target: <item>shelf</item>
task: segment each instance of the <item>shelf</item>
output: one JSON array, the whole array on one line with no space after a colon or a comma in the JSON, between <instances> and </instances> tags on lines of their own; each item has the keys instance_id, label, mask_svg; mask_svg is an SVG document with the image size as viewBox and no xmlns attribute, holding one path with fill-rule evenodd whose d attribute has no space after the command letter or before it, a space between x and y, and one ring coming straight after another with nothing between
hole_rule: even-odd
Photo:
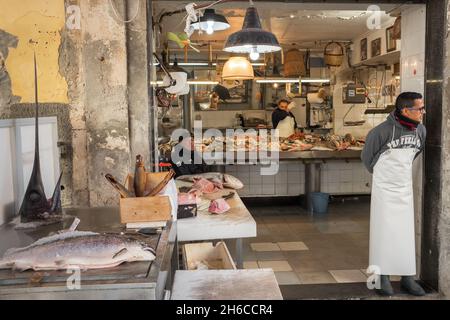
<instances>
[{"instance_id":1,"label":"shelf","mask_svg":"<svg viewBox=\"0 0 450 320\"><path fill-rule=\"evenodd\" d=\"M385 54L368 59L357 64L356 64L352 66L356 68L370 66L386 65L390 65L401 62L400 61L400 51L394 51Z\"/></svg>"}]
</instances>

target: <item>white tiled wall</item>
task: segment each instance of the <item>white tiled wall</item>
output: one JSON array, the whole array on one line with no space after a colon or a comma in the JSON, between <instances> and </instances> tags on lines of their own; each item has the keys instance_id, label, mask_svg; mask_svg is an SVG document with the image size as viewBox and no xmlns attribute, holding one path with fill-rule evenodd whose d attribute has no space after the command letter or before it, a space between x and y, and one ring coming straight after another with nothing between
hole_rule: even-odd
<instances>
[{"instance_id":1,"label":"white tiled wall","mask_svg":"<svg viewBox=\"0 0 450 320\"><path fill-rule=\"evenodd\" d=\"M261 176L259 165L232 165L226 166L226 172L235 176L241 180L244 184L244 188L239 191L240 196L244 197L285 196L296 196L305 193L305 187L304 181L305 177L305 168L301 161L294 161L286 163L280 163L278 174L271 176ZM347 163L344 161L334 161L322 164L321 179L321 191L333 194L366 194L370 193L370 188L371 176L364 167L362 163L357 161Z\"/></svg>"},{"instance_id":2,"label":"white tiled wall","mask_svg":"<svg viewBox=\"0 0 450 320\"><path fill-rule=\"evenodd\" d=\"M425 50L425 39L426 19L425 6L417 6L406 9L402 13L402 17L401 26L402 32L401 69L401 91L414 91L422 93L424 92L424 72Z\"/></svg>"}]
</instances>

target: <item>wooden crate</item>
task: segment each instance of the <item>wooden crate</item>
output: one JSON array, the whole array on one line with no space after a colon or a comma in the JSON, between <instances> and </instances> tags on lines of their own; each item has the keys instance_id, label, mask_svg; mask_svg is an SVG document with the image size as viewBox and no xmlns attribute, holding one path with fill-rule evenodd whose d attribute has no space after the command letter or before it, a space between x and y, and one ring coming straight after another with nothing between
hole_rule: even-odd
<instances>
[{"instance_id":1,"label":"wooden crate","mask_svg":"<svg viewBox=\"0 0 450 320\"><path fill-rule=\"evenodd\" d=\"M151 222L168 221L172 219L171 213L172 207L168 196L155 196L153 197L144 197L124 198L120 198L120 209L121 223L125 224L130 223L142 223ZM161 173L147 173L146 191L151 190L162 181L167 174L165 171ZM133 175L128 175L125 181L124 186L125 186L134 193L133 180Z\"/></svg>"},{"instance_id":2,"label":"wooden crate","mask_svg":"<svg viewBox=\"0 0 450 320\"><path fill-rule=\"evenodd\" d=\"M183 256L185 265L188 270L198 270L199 261L202 264L207 266L209 270L215 270L228 269L237 270L236 266L233 260L225 243L221 241L214 246L211 242L200 243L186 244L183 247Z\"/></svg>"},{"instance_id":3,"label":"wooden crate","mask_svg":"<svg viewBox=\"0 0 450 320\"><path fill-rule=\"evenodd\" d=\"M171 220L171 204L168 196L157 196L153 197L129 198L120 198L120 214L122 223L130 223L162 221L166 221Z\"/></svg>"}]
</instances>

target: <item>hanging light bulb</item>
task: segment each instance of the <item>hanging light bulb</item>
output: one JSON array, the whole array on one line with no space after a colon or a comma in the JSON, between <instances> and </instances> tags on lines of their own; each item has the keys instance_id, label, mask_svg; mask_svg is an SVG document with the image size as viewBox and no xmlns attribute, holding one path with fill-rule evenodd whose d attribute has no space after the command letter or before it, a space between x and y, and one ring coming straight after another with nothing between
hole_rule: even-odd
<instances>
[{"instance_id":1,"label":"hanging light bulb","mask_svg":"<svg viewBox=\"0 0 450 320\"><path fill-rule=\"evenodd\" d=\"M203 30L207 32L207 34L211 34L215 31L221 31L230 28L230 25L227 20L224 16L216 13L214 9L206 9L202 17L199 18L199 20L191 24L191 27L195 30ZM212 28L212 33L211 31Z\"/></svg>"},{"instance_id":2,"label":"hanging light bulb","mask_svg":"<svg viewBox=\"0 0 450 320\"><path fill-rule=\"evenodd\" d=\"M251 50L249 55L250 59L254 61L259 59L260 54L259 53L257 50L256 46L253 46Z\"/></svg>"},{"instance_id":3,"label":"hanging light bulb","mask_svg":"<svg viewBox=\"0 0 450 320\"><path fill-rule=\"evenodd\" d=\"M210 20L208 22L207 20L207 25L206 32L209 36L210 35L214 33L214 24L215 22Z\"/></svg>"}]
</instances>

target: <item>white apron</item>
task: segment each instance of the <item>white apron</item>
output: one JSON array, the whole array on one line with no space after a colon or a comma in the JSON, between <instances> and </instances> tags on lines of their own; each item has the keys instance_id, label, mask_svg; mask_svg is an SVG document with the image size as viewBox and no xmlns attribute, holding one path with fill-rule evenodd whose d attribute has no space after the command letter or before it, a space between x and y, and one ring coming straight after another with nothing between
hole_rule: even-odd
<instances>
[{"instance_id":1,"label":"white apron","mask_svg":"<svg viewBox=\"0 0 450 320\"><path fill-rule=\"evenodd\" d=\"M373 174L370 219L370 239L369 262L370 266L375 267L374 273L384 275L416 275L415 235L414 226L415 222L412 177L412 164L418 148L395 149L391 148L380 155L379 159L374 167ZM395 126L394 127L392 141L394 140Z\"/></svg>"},{"instance_id":2,"label":"white apron","mask_svg":"<svg viewBox=\"0 0 450 320\"><path fill-rule=\"evenodd\" d=\"M293 134L295 133L295 122L293 117L289 116L287 116L287 117L279 122L276 129L280 130L279 131L279 137L288 137Z\"/></svg>"}]
</instances>

